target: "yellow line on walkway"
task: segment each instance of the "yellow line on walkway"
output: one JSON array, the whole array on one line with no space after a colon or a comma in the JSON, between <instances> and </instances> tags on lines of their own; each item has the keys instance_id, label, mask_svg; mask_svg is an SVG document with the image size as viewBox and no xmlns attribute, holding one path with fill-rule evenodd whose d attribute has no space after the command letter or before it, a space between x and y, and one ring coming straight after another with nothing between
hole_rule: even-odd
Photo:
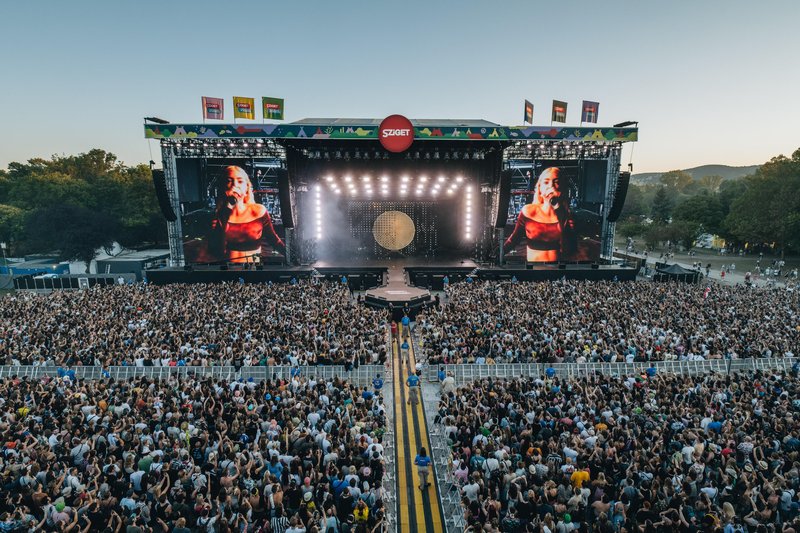
<instances>
[{"instance_id":1,"label":"yellow line on walkway","mask_svg":"<svg viewBox=\"0 0 800 533\"><path fill-rule=\"evenodd\" d=\"M393 383L395 414L394 422L395 430L395 459L397 471L396 483L399 506L397 520L400 532L406 532L410 530L411 516L411 511L408 500L406 469L405 440L404 433L404 422L402 414L402 405L403 399L401 393L403 371L399 359L399 348L395 339L392 339L393 365Z\"/></svg>"},{"instance_id":2,"label":"yellow line on walkway","mask_svg":"<svg viewBox=\"0 0 800 533\"><path fill-rule=\"evenodd\" d=\"M430 485L428 488L429 502L431 509L433 523L435 532L439 533L444 531L442 516L440 510L437 478L435 474L434 468L448 468L448 464L438 465L432 464L433 468L429 468L430 472L428 478ZM419 398L420 400L415 410L418 417L421 435L421 445L426 448L429 457L433 457L428 436L428 430L423 410L422 383L420 382ZM416 369L416 363L413 345L413 342L409 342L409 356L411 367ZM414 485L419 487L419 481L417 480Z\"/></svg>"}]
</instances>

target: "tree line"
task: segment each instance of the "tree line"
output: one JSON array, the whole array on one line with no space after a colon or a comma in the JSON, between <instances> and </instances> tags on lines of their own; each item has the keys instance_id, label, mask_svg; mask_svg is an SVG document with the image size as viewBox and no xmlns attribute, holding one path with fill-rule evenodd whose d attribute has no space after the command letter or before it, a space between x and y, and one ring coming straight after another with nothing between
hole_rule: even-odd
<instances>
[{"instance_id":1,"label":"tree line","mask_svg":"<svg viewBox=\"0 0 800 533\"><path fill-rule=\"evenodd\" d=\"M24 163L10 163L7 170L0 170L0 240L8 245L7 255L18 256L41 253L57 253L60 260L87 262L87 266L93 260L98 249L110 249L115 241L126 247L160 244L166 242L166 225L158 206L153 185L150 168L146 165L125 166L114 154L96 149L76 156L54 156L49 160L37 158Z\"/></svg>"},{"instance_id":2,"label":"tree line","mask_svg":"<svg viewBox=\"0 0 800 533\"><path fill-rule=\"evenodd\" d=\"M668 241L690 249L701 234L707 233L724 238L729 247L753 249L778 253L800 252L800 148L789 157L781 156L775 157L760 167L753 175L735 180L724 180L719 176L707 176L697 179L682 171L671 171L661 175L659 185L637 185L631 184L617 229L623 237L643 237L648 247L654 248Z\"/></svg>"}]
</instances>

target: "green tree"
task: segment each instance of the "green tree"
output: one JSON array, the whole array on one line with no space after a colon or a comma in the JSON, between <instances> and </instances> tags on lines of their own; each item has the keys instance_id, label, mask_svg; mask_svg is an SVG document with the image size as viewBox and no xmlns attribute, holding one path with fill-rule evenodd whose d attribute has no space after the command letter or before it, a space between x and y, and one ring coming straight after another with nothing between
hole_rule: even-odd
<instances>
[{"instance_id":1,"label":"green tree","mask_svg":"<svg viewBox=\"0 0 800 533\"><path fill-rule=\"evenodd\" d=\"M701 177L698 181L699 185L703 188L712 193L717 193L724 180L723 176L715 175L708 175Z\"/></svg>"},{"instance_id":2,"label":"green tree","mask_svg":"<svg viewBox=\"0 0 800 533\"><path fill-rule=\"evenodd\" d=\"M0 172L0 204L7 204L30 214L37 210L51 210L68 205L103 214L113 221L113 239L128 247L146 243L157 243L166 241L166 224L161 216L153 188L150 170L146 165L128 167L119 162L114 154L95 149L83 154L71 156L54 156L49 160L37 158L24 163L11 162L7 172ZM26 243L25 249L30 252L47 252L53 250L45 248L47 240L37 239Z\"/></svg>"},{"instance_id":3,"label":"green tree","mask_svg":"<svg viewBox=\"0 0 800 533\"><path fill-rule=\"evenodd\" d=\"M622 222L617 225L617 230L623 237L627 238L631 238L639 236L644 234L647 230L647 226L639 222L629 221L625 221L627 222Z\"/></svg>"},{"instance_id":4,"label":"green tree","mask_svg":"<svg viewBox=\"0 0 800 533\"><path fill-rule=\"evenodd\" d=\"M0 204L0 242L5 242L9 245L8 255L13 255L16 243L23 238L25 222L25 212L21 209L10 205Z\"/></svg>"},{"instance_id":5,"label":"green tree","mask_svg":"<svg viewBox=\"0 0 800 533\"><path fill-rule=\"evenodd\" d=\"M680 170L673 170L660 176L660 182L664 185L680 192L684 191L688 187L693 184L694 180L690 174Z\"/></svg>"},{"instance_id":6,"label":"green tree","mask_svg":"<svg viewBox=\"0 0 800 533\"><path fill-rule=\"evenodd\" d=\"M86 265L86 270L88 274L91 261L95 259L98 249L105 249L109 254L114 242L118 224L114 218L103 212L71 205L63 205L52 208L43 208L33 211L28 218L26 225L26 238L33 248L43 250L59 250L59 259L67 261L83 261Z\"/></svg>"},{"instance_id":7,"label":"green tree","mask_svg":"<svg viewBox=\"0 0 800 533\"><path fill-rule=\"evenodd\" d=\"M634 184L630 184L627 193L624 206L620 216L624 219L646 215L649 213L646 197L643 187Z\"/></svg>"},{"instance_id":8,"label":"green tree","mask_svg":"<svg viewBox=\"0 0 800 533\"><path fill-rule=\"evenodd\" d=\"M763 243L775 243L783 254L787 247L800 251L800 148L789 158L782 156L775 157L761 167L754 176L747 178L746 190L732 202L725 223L731 234L744 241L756 244Z\"/></svg>"},{"instance_id":9,"label":"green tree","mask_svg":"<svg viewBox=\"0 0 800 533\"><path fill-rule=\"evenodd\" d=\"M725 218L719 200L716 195L712 195L707 193L689 197L682 201L674 210L674 219L682 221L691 222L701 226L703 230L709 233L718 234Z\"/></svg>"},{"instance_id":10,"label":"green tree","mask_svg":"<svg viewBox=\"0 0 800 533\"><path fill-rule=\"evenodd\" d=\"M666 187L662 187L657 190L652 202L651 215L655 222L664 223L670 220L674 206L674 200L672 194L670 194Z\"/></svg>"}]
</instances>

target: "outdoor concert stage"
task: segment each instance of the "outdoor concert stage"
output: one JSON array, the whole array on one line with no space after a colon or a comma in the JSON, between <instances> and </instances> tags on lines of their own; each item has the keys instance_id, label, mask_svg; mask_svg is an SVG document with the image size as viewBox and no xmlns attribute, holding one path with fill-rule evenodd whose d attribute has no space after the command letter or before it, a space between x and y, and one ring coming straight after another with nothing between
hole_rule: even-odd
<instances>
[{"instance_id":1,"label":"outdoor concert stage","mask_svg":"<svg viewBox=\"0 0 800 533\"><path fill-rule=\"evenodd\" d=\"M160 140L164 171L154 171L154 184L168 227L171 268L148 271L147 278L154 283L187 282L282 282L311 277L346 279L353 291L385 288L368 296L378 302L417 300L425 296L386 285L399 283L396 268L400 268L404 286L440 291L446 276L452 284L471 276L475 279L553 280L562 278L597 279L632 279L636 273L611 265L615 224L622 207L630 174L619 170L623 144L638 140L638 129L621 124L612 127L504 126L485 120L412 120L394 114L384 119L306 119L286 124L145 124L145 138Z\"/></svg>"}]
</instances>

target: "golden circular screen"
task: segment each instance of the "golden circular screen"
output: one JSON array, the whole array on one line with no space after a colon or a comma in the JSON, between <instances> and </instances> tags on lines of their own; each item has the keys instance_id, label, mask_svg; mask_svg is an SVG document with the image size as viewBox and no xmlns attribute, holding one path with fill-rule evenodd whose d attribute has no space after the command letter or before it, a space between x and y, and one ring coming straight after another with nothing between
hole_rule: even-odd
<instances>
[{"instance_id":1,"label":"golden circular screen","mask_svg":"<svg viewBox=\"0 0 800 533\"><path fill-rule=\"evenodd\" d=\"M388 250L397 251L409 245L413 240L415 233L415 226L411 218L403 212L397 211L388 211L379 215L375 220L373 227L373 234L376 241L380 246Z\"/></svg>"}]
</instances>

